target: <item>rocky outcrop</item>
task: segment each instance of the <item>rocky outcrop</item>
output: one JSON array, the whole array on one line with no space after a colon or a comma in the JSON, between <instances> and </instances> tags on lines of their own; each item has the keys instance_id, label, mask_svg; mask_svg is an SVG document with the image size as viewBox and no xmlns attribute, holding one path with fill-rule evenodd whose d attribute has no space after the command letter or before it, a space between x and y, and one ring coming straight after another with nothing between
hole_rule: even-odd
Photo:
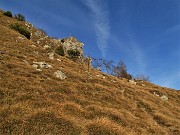
<instances>
[{"instance_id":1,"label":"rocky outcrop","mask_svg":"<svg viewBox=\"0 0 180 135\"><path fill-rule=\"evenodd\" d=\"M45 31L41 29L37 29L33 27L33 25L27 22L25 22L25 27L29 30L31 34L31 38L30 38L32 42L33 43L37 46L41 46L46 50L53 50L59 46L62 46L64 51L64 55L67 57L72 57L68 53L69 50L76 52L78 54L77 58L84 58L84 54L83 49L84 44L78 41L75 37L71 36L67 38L62 39L56 38L52 38L48 36L47 36ZM21 40L23 39L21 38L17 38Z\"/></svg>"},{"instance_id":2,"label":"rocky outcrop","mask_svg":"<svg viewBox=\"0 0 180 135\"><path fill-rule=\"evenodd\" d=\"M79 51L80 55L79 58L83 58L84 53L83 52L83 48L84 44L80 42L74 37L70 36L72 37L66 38L61 40L61 43L63 47L65 54L65 56L70 56L68 54L68 50L74 50Z\"/></svg>"},{"instance_id":3,"label":"rocky outcrop","mask_svg":"<svg viewBox=\"0 0 180 135\"><path fill-rule=\"evenodd\" d=\"M154 90L152 90L148 92L151 92L149 93L156 95L154 96L160 97L163 101L167 101L168 99L168 95L167 97L164 93Z\"/></svg>"}]
</instances>

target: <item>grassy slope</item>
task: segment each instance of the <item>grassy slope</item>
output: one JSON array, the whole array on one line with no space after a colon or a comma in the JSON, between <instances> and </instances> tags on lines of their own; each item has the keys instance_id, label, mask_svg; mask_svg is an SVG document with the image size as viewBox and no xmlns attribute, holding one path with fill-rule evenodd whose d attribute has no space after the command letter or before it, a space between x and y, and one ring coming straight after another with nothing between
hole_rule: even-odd
<instances>
[{"instance_id":1,"label":"grassy slope","mask_svg":"<svg viewBox=\"0 0 180 135\"><path fill-rule=\"evenodd\" d=\"M141 82L137 85L133 85L124 79L118 79L107 75L93 69L92 68L88 74L86 64L78 63L72 61L64 57L56 56L54 60L50 60L47 55L48 51L44 50L42 46L36 44L36 39L30 40L27 39L23 40L18 39L19 33L9 28L9 24L17 22L24 24L24 22L19 22L15 19L4 16L0 12L0 97L0 134L4 135L15 134L13 135L26 134L41 135L45 134L74 135L82 134L87 135L121 135L152 134L156 135L161 134L166 135L176 135L180 134L180 92L174 90L161 87L144 81L145 86L141 86ZM54 67L50 69L45 69L41 72L36 71L31 65L33 61L45 61ZM62 70L66 75L68 79L62 80L56 79L52 74L57 70ZM150 93L151 90L156 90L168 96L169 100L165 101ZM38 55L33 52L38 50ZM36 47L32 47L31 45L36 45ZM62 61L56 61L57 58Z\"/></svg>"}]
</instances>

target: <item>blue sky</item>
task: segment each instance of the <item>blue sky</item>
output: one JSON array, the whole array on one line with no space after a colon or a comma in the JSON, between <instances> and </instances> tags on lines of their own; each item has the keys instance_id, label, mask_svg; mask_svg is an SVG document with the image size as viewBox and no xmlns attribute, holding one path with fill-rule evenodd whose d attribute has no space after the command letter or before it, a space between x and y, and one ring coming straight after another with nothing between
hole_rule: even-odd
<instances>
[{"instance_id":1,"label":"blue sky","mask_svg":"<svg viewBox=\"0 0 180 135\"><path fill-rule=\"evenodd\" d=\"M123 60L127 66L128 72L134 75L139 74L143 74L148 75L153 83L163 86L178 89L180 89L180 0L0 0L0 8L4 10L10 10L13 14L20 13L26 17L26 20L35 25L36 27L44 29L50 36L61 38L67 37L71 35L75 36L77 39L85 44L85 54L90 56L99 58L103 57L106 59L116 61Z\"/></svg>"}]
</instances>

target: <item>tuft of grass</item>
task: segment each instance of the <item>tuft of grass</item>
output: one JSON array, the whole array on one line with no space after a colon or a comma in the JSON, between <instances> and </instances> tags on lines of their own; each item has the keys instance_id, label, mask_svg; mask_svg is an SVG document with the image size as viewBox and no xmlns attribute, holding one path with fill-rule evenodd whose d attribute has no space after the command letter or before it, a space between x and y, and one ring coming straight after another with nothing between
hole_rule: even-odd
<instances>
[{"instance_id":1,"label":"tuft of grass","mask_svg":"<svg viewBox=\"0 0 180 135\"><path fill-rule=\"evenodd\" d=\"M10 119L6 122L3 123L0 128L0 134L3 135L9 135L20 134L24 133L22 132L23 122L22 121L14 118L15 119Z\"/></svg>"},{"instance_id":2,"label":"tuft of grass","mask_svg":"<svg viewBox=\"0 0 180 135\"><path fill-rule=\"evenodd\" d=\"M37 102L33 102L33 107L36 108L46 108L52 106L52 104L46 101L35 101Z\"/></svg>"},{"instance_id":3,"label":"tuft of grass","mask_svg":"<svg viewBox=\"0 0 180 135\"><path fill-rule=\"evenodd\" d=\"M165 118L161 115L154 115L153 118L158 124L164 126L168 127L171 126L167 123L167 119Z\"/></svg>"},{"instance_id":4,"label":"tuft of grass","mask_svg":"<svg viewBox=\"0 0 180 135\"><path fill-rule=\"evenodd\" d=\"M37 134L46 134L63 135L76 135L80 134L80 130L70 121L64 118L59 118L55 116L55 114L49 112L46 112L42 113L38 113L35 115L34 115L27 120L27 123L25 131L26 133Z\"/></svg>"},{"instance_id":5,"label":"tuft of grass","mask_svg":"<svg viewBox=\"0 0 180 135\"><path fill-rule=\"evenodd\" d=\"M138 101L137 103L137 107L146 111L146 112L151 114L152 112L153 114L153 110L150 106L150 105L141 101Z\"/></svg>"},{"instance_id":6,"label":"tuft of grass","mask_svg":"<svg viewBox=\"0 0 180 135\"><path fill-rule=\"evenodd\" d=\"M89 135L122 135L120 134L125 135L127 134L126 130L114 123L109 120L110 119L105 118L101 118L99 119L94 120L89 124L87 126L87 130L88 128Z\"/></svg>"}]
</instances>

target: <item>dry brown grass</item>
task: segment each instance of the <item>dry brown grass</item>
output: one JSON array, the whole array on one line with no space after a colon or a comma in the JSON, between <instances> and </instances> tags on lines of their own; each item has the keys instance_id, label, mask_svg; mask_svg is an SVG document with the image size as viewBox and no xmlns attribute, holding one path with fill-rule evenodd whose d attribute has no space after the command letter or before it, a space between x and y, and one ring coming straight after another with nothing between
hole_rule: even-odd
<instances>
[{"instance_id":1,"label":"dry brown grass","mask_svg":"<svg viewBox=\"0 0 180 135\"><path fill-rule=\"evenodd\" d=\"M42 135L47 134L56 135L54 134L63 135L88 135L126 135L180 135L180 95L179 91L161 87L148 82L140 82L136 85L130 84L127 80L123 79L121 80L92 69L89 72L87 65L82 63L72 61L64 57L58 56L56 55L54 60L50 60L47 55L52 50L47 50L43 49L44 41L37 46L36 42L38 38L34 36L31 40L25 39L20 41L17 36L23 36L15 31L9 28L9 23L22 23L23 26L25 22L19 22L15 19L4 16L0 12L0 97L0 134L5 135L11 134L16 135L26 134L31 135ZM36 71L32 66L33 61L44 61L53 66L51 69L45 69L41 72ZM56 70L60 70L66 74L67 79L63 80L59 80L52 75ZM168 101L164 101L152 93L154 90L168 96ZM33 52L38 50L38 56ZM35 45L37 47L32 47L31 45ZM62 61L56 61L57 58Z\"/></svg>"}]
</instances>

